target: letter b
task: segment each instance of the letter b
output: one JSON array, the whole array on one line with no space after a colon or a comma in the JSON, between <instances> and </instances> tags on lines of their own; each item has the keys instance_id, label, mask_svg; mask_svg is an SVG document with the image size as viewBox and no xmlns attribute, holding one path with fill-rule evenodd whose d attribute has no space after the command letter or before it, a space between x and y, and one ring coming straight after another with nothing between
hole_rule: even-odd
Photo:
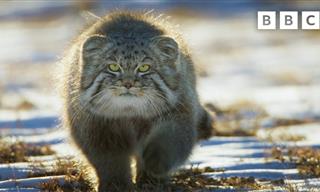
<instances>
[{"instance_id":1,"label":"letter b","mask_svg":"<svg viewBox=\"0 0 320 192\"><path fill-rule=\"evenodd\" d=\"M298 29L298 12L296 11L280 11L280 21L279 19L280 25L280 29Z\"/></svg>"},{"instance_id":2,"label":"letter b","mask_svg":"<svg viewBox=\"0 0 320 192\"><path fill-rule=\"evenodd\" d=\"M292 25L293 23L292 18L293 17L289 15L285 15L285 25Z\"/></svg>"},{"instance_id":3,"label":"letter b","mask_svg":"<svg viewBox=\"0 0 320 192\"><path fill-rule=\"evenodd\" d=\"M274 11L258 11L257 14L257 25L258 29L266 30L269 29L276 29L276 12Z\"/></svg>"},{"instance_id":4,"label":"letter b","mask_svg":"<svg viewBox=\"0 0 320 192\"><path fill-rule=\"evenodd\" d=\"M269 15L264 15L263 18L263 25L270 25L271 24L270 17Z\"/></svg>"}]
</instances>

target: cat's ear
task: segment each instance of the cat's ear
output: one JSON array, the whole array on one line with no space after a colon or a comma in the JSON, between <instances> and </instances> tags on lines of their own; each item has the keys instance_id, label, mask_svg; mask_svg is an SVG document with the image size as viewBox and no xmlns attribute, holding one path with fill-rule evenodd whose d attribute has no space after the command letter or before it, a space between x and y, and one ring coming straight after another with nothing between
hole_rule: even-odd
<instances>
[{"instance_id":1,"label":"cat's ear","mask_svg":"<svg viewBox=\"0 0 320 192\"><path fill-rule=\"evenodd\" d=\"M173 38L166 36L156 36L151 39L152 41L152 45L160 52L160 56L165 60L169 60L174 61L177 59L179 52L179 48L177 43Z\"/></svg>"},{"instance_id":2,"label":"cat's ear","mask_svg":"<svg viewBox=\"0 0 320 192\"><path fill-rule=\"evenodd\" d=\"M92 35L86 39L82 45L82 54L84 58L87 58L95 55L102 52L100 51L102 51L112 47L112 42L107 40L106 36L98 35Z\"/></svg>"},{"instance_id":3,"label":"cat's ear","mask_svg":"<svg viewBox=\"0 0 320 192\"><path fill-rule=\"evenodd\" d=\"M105 36L99 35L93 35L84 40L81 47L80 68L79 67L81 75L82 73L81 80L81 86L85 88L86 88L91 85L97 75L99 71L99 67L104 66L102 65L101 64L101 58L103 58L101 54L112 46L112 44Z\"/></svg>"}]
</instances>

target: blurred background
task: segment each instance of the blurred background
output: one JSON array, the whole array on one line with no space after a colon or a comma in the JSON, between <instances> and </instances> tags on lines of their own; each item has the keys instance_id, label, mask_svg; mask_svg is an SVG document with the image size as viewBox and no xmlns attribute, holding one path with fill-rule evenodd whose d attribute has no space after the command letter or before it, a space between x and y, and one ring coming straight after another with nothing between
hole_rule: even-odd
<instances>
[{"instance_id":1,"label":"blurred background","mask_svg":"<svg viewBox=\"0 0 320 192\"><path fill-rule=\"evenodd\" d=\"M93 0L88 1L70 0L53 1L29 0L22 1L0 0L0 190L9 191L40 191L37 183L50 182L50 177L40 177L44 175L61 179L63 175L70 175L66 165L59 164L60 158L78 157L76 150L69 145L67 132L59 127L59 110L61 103L54 86L54 73L56 65L66 48L85 26L95 21L95 16L103 16L113 10L120 9L150 11L167 18L175 25L189 45L195 62L198 77L197 88L201 101L211 113L215 121L216 137L198 144L186 165L205 166L223 171L208 170L210 177L232 179L237 181L250 181L256 190L256 181L262 182L274 180L278 183L305 183L307 188L300 191L318 191L320 184L319 151L320 120L320 30L279 30L269 31L257 30L257 10L282 11L289 10L302 11L309 10L320 11L320 1L277 0L219 0L213 1L197 0L117 1ZM308 148L303 152L297 149L298 161L290 148L282 148L292 153L285 161L281 146L304 146L317 148L313 151ZM39 160L52 165L57 161L57 172L47 170L40 174L35 174L40 167L34 162ZM201 178L191 173L191 181L198 184ZM304 180L305 175L318 178L314 180ZM69 181L77 187L77 182L66 177L65 181ZM184 183L190 179L181 177ZM250 178L246 180L239 180L240 177ZM314 185L314 190L310 190L310 185ZM27 164L20 164L21 160ZM201 189L206 186L197 186ZM288 185L291 192L292 187Z\"/></svg>"},{"instance_id":2,"label":"blurred background","mask_svg":"<svg viewBox=\"0 0 320 192\"><path fill-rule=\"evenodd\" d=\"M18 127L19 123L12 124L10 119L25 118L33 112L41 109L40 115L53 118L46 119L44 126L51 127L56 125L59 102L54 90L52 77L55 64L73 38L77 35L86 24L95 20L87 11L102 16L115 9L142 10L148 11L153 9L156 14L164 14L163 18L169 16L171 21L176 25L190 46L196 63L199 95L203 103L209 103L215 106L224 107L236 102L253 102L259 104L272 116L316 119L320 118L320 59L319 54L320 30L308 31L297 30L293 31L259 31L256 27L256 10L320 10L320 4L315 1L256 1L252 0L236 1L175 1L171 0L147 1L77 1L0 1L0 127Z\"/></svg>"}]
</instances>

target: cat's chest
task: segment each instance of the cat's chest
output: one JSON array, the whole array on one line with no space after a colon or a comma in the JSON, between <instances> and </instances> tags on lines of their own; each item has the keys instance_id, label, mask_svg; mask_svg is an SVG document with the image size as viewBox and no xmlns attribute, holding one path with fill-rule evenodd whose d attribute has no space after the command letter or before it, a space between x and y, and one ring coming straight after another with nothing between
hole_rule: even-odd
<instances>
[{"instance_id":1,"label":"cat's chest","mask_svg":"<svg viewBox=\"0 0 320 192\"><path fill-rule=\"evenodd\" d=\"M118 119L113 119L105 122L105 125L108 130L116 134L124 135L127 137L131 137L132 140L140 140L147 136L151 131L153 126L152 125L152 121L147 119L137 118L122 118Z\"/></svg>"},{"instance_id":2,"label":"cat's chest","mask_svg":"<svg viewBox=\"0 0 320 192\"><path fill-rule=\"evenodd\" d=\"M80 132L80 137L84 137L88 143L92 146L96 146L97 148L104 149L117 150L121 149L126 150L130 150L136 147L140 143L144 141L147 137L151 131L152 127L151 121L146 120L142 119L124 118L119 119L98 119L101 121L97 121L97 119L92 119L91 124L90 122L91 127L87 127L84 132Z\"/></svg>"}]
</instances>

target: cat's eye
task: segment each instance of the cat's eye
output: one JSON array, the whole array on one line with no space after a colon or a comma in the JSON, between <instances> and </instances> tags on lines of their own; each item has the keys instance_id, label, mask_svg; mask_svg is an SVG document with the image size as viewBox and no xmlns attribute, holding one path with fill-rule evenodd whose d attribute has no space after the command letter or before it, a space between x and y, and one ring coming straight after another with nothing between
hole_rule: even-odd
<instances>
[{"instance_id":1,"label":"cat's eye","mask_svg":"<svg viewBox=\"0 0 320 192\"><path fill-rule=\"evenodd\" d=\"M120 71L120 66L117 64L109 64L108 67L109 70L113 72L117 72Z\"/></svg>"},{"instance_id":2,"label":"cat's eye","mask_svg":"<svg viewBox=\"0 0 320 192\"><path fill-rule=\"evenodd\" d=\"M144 73L149 71L150 69L150 65L148 64L145 64L141 65L138 69L138 71Z\"/></svg>"}]
</instances>

